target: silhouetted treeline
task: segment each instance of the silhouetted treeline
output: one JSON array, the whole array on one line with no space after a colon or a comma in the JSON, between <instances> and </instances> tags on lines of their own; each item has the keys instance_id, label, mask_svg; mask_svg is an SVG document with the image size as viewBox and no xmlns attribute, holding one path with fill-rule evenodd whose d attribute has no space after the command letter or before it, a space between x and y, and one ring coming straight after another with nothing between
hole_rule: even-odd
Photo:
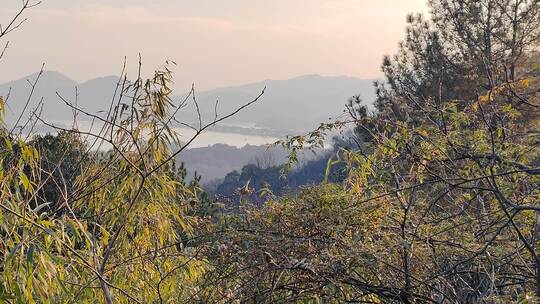
<instances>
[{"instance_id":1,"label":"silhouetted treeline","mask_svg":"<svg viewBox=\"0 0 540 304\"><path fill-rule=\"evenodd\" d=\"M315 185L324 181L336 183L341 183L346 176L345 168L345 164L340 158L341 149L350 149L350 143L348 146L345 141L335 139L334 145L330 151L324 150L314 159L305 161L291 168L288 164L283 164L264 167L258 164L250 164L246 165L239 171L235 170L227 174L225 177L218 185L208 189L212 194L230 199L234 202L238 202L241 196L255 202L262 202L265 198L265 194L271 193L275 195L281 195L292 194L296 192L303 186ZM247 196L241 194L239 190L247 185L252 189L252 193Z\"/></svg>"}]
</instances>

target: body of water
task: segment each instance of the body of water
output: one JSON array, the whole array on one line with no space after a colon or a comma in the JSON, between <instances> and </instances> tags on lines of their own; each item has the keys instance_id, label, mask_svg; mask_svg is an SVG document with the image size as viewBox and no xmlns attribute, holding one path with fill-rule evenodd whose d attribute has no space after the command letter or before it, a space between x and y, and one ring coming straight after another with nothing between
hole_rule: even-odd
<instances>
[{"instance_id":1,"label":"body of water","mask_svg":"<svg viewBox=\"0 0 540 304\"><path fill-rule=\"evenodd\" d=\"M240 148L246 145L264 145L273 143L279 140L279 138L266 136L252 135L211 131L207 131L194 140L189 148L204 147L220 143ZM193 130L181 128L183 129L177 129L180 135L180 139L184 142L188 140L193 136L194 132Z\"/></svg>"},{"instance_id":2,"label":"body of water","mask_svg":"<svg viewBox=\"0 0 540 304\"><path fill-rule=\"evenodd\" d=\"M279 140L280 138L264 135L257 135L256 128L252 134L245 134L229 132L211 131L206 131L198 136L190 145L189 148L205 147L217 144L226 144L240 148L246 145L262 145L271 144ZM85 121L81 121L77 123L78 130L85 131L97 132L101 127L99 123L95 123L91 128L90 122ZM175 128L175 130L179 135L182 142L188 141L195 133L194 131L188 128ZM41 125L36 128L35 133L40 134L51 133L55 133L54 129ZM59 121L52 124L64 128L69 129L73 126L71 122L65 121ZM104 144L101 148L108 149L108 145Z\"/></svg>"}]
</instances>

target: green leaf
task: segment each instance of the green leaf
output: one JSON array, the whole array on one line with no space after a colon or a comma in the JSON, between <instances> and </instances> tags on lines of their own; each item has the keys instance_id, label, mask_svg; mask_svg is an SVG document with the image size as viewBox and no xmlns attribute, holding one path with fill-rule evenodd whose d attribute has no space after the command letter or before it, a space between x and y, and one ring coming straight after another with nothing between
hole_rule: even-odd
<instances>
[{"instance_id":1,"label":"green leaf","mask_svg":"<svg viewBox=\"0 0 540 304\"><path fill-rule=\"evenodd\" d=\"M32 187L31 183L28 177L25 173L21 171L19 175L20 175L20 183L23 187L25 191L31 191Z\"/></svg>"}]
</instances>

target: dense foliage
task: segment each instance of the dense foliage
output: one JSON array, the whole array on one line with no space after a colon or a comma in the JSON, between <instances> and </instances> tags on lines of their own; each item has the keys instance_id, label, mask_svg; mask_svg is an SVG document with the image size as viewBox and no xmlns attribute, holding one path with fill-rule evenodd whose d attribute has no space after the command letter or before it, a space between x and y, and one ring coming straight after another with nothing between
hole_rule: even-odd
<instances>
[{"instance_id":1,"label":"dense foliage","mask_svg":"<svg viewBox=\"0 0 540 304\"><path fill-rule=\"evenodd\" d=\"M348 173L344 183L327 183L305 189L297 195L270 198L262 208L245 207L238 220L229 223L225 232L219 225L215 233L221 233L210 253L217 258L219 271L209 272L207 276L226 285L216 297L256 302L320 301L325 302L481 303L537 302L540 295L540 261L538 253L538 203L540 170L539 137L540 101L539 56L535 52L539 37L539 1L453 1L433 0L431 21L419 16L410 16L407 35L397 55L385 58L382 68L387 81L378 84L377 112L371 115L356 97L348 105L351 120L324 125L308 136L292 138L282 144L294 153L303 147L317 145L327 130L354 124L357 138L362 143L357 150L342 150Z\"/></svg>"},{"instance_id":2,"label":"dense foliage","mask_svg":"<svg viewBox=\"0 0 540 304\"><path fill-rule=\"evenodd\" d=\"M343 185L329 184L307 189L294 198L274 198L261 209L248 209L239 225L219 238L214 254L224 259L218 269L231 269L222 276L240 272L240 280L230 288L242 299L274 301L315 298L325 301L347 301L448 302L457 303L483 301L502 302L521 300L536 290L537 260L537 205L539 180L537 138L526 131L526 126L538 125L537 117L527 119L504 101L476 101L460 112L453 103L432 112L444 116L445 127L428 124L415 128L402 122L380 121L383 131L375 134L368 158L351 151L348 156L349 176ZM485 121L496 121L495 116L506 124L492 129L484 127Z\"/></svg>"}]
</instances>

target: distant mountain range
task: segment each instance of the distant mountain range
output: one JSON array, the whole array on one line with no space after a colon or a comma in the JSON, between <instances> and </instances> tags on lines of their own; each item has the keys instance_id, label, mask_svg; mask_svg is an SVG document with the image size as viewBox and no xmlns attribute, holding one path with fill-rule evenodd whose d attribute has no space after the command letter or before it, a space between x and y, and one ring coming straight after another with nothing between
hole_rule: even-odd
<instances>
[{"instance_id":1,"label":"distant mountain range","mask_svg":"<svg viewBox=\"0 0 540 304\"><path fill-rule=\"evenodd\" d=\"M42 116L45 120L56 122L71 121L73 113L70 108L65 105L57 95L57 93L67 100L74 102L77 96L77 104L90 112L94 113L107 109L119 77L111 76L93 79L82 83L79 83L58 72L50 71L45 71L41 76L36 86L33 96L24 115L28 116L30 111L36 107L42 98L44 103ZM0 85L0 95L5 98L9 95L7 110L7 123L13 122L19 116L28 100L28 97L31 91L31 85L37 79L38 73L23 78Z\"/></svg>"},{"instance_id":2,"label":"distant mountain range","mask_svg":"<svg viewBox=\"0 0 540 304\"><path fill-rule=\"evenodd\" d=\"M297 134L315 128L319 123L342 114L347 99L356 94L360 94L369 105L374 98L373 80L363 80L351 77L329 77L314 75L308 75L285 80L267 80L246 85L223 88L195 93L204 120L209 121L214 117L215 100L219 100L218 112L223 115L228 113L259 95L262 89L266 86L265 94L258 102L213 130L221 133L279 137L288 134ZM70 125L73 115L71 109L57 96L59 95L73 103L76 98L78 106L89 112L104 115L102 111L108 109L119 77L114 76L102 77L79 83L58 72L46 71L41 75L22 121L24 120L42 99L44 103L42 115L44 120L58 124ZM190 178L196 172L203 177L202 182L206 183L223 178L228 173L234 170L239 170L248 163L255 163L262 167L283 164L286 160L287 152L280 148L274 148L270 150L263 146L247 145L241 148L226 144L228 140L224 137L213 140L218 144L206 147L187 149L178 156L178 160L186 164ZM33 74L18 80L0 85L0 96L9 96L6 116L8 125L13 124L25 106L33 83L38 74ZM179 113L179 118L186 122L196 121L196 110L193 105L189 105ZM175 100L184 99L187 93L176 95ZM84 121L85 117L81 113L78 118ZM314 156L307 155L302 159L309 159Z\"/></svg>"},{"instance_id":3,"label":"distant mountain range","mask_svg":"<svg viewBox=\"0 0 540 304\"><path fill-rule=\"evenodd\" d=\"M240 86L223 88L198 93L197 97L204 110L204 115L210 119L213 117L215 100L219 100L219 110L223 113L227 113L258 95L265 86L266 90L260 101L236 116L228 122L242 124L250 123L262 128L296 132L310 130L318 126L320 122L325 122L342 114L348 99L354 95L360 94L367 105L372 104L375 97L373 85L373 80L364 80L346 76L332 77L313 75L307 75L285 80L268 80Z\"/></svg>"},{"instance_id":4,"label":"distant mountain range","mask_svg":"<svg viewBox=\"0 0 540 304\"><path fill-rule=\"evenodd\" d=\"M373 80L365 80L346 76L331 77L315 75L307 75L285 80L267 80L255 83L200 92L195 92L204 120L211 121L214 117L215 103L218 99L218 114L224 115L254 98L266 87L266 91L259 102L227 121L226 127L240 133L242 128L250 129L251 134L260 128L262 134L269 130L274 134L292 134L315 128L319 123L338 116L343 113L344 105L351 96L360 94L368 106L374 99ZM58 72L45 71L37 84L33 97L28 106L27 112L35 107L42 98L44 102L42 117L46 120L58 123L71 121L73 113L58 97L56 93L73 102L77 95L77 105L94 114L108 109L118 78L114 76L102 77L79 83ZM9 96L7 114L7 122L12 124L21 112L27 100L31 88L30 84L36 79L37 73L17 80L0 85L0 96ZM196 121L195 107L191 104L179 113L179 118L186 122ZM175 99L179 100L187 95L179 94Z\"/></svg>"}]
</instances>

